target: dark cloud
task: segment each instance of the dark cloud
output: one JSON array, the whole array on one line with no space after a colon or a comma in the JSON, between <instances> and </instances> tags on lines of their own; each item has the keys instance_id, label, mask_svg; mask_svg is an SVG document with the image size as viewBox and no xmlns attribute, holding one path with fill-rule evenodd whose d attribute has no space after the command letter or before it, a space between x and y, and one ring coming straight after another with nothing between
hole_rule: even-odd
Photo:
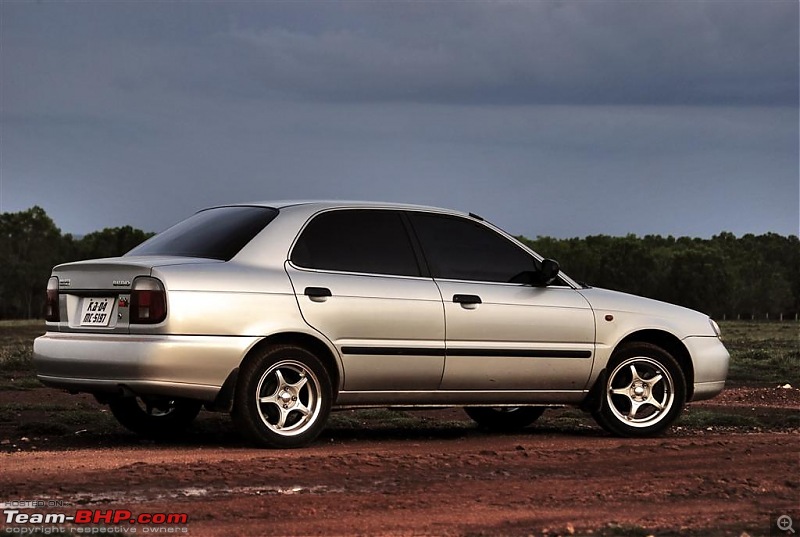
<instances>
[{"instance_id":1,"label":"dark cloud","mask_svg":"<svg viewBox=\"0 0 800 537\"><path fill-rule=\"evenodd\" d=\"M417 4L390 4L353 14L358 24L333 24L312 30L300 27L235 23L229 35L246 45L242 52L252 70L249 79L257 87L323 99L510 104L792 104L797 102L798 44L797 2L750 3L746 2L532 2L499 4L481 3L434 5L428 10Z\"/></svg>"},{"instance_id":2,"label":"dark cloud","mask_svg":"<svg viewBox=\"0 0 800 537\"><path fill-rule=\"evenodd\" d=\"M480 212L515 233L567 236L594 233L669 233L707 236L720 231L798 233L798 2L549 2L332 3L210 2L0 3L0 211L43 205L67 231L83 233L109 225L131 224L149 230L161 229L201 207L221 203L273 198L367 198L441 205Z\"/></svg>"},{"instance_id":3,"label":"dark cloud","mask_svg":"<svg viewBox=\"0 0 800 537\"><path fill-rule=\"evenodd\" d=\"M36 55L70 55L69 63L93 68L95 81L124 88L144 80L186 91L255 99L281 97L343 102L388 101L487 104L735 104L784 105L798 102L798 3L794 1L618 2L379 3L309 4L266 3L204 4L53 4L4 6L8 47L24 61ZM25 43L35 43L38 48L25 48Z\"/></svg>"}]
</instances>

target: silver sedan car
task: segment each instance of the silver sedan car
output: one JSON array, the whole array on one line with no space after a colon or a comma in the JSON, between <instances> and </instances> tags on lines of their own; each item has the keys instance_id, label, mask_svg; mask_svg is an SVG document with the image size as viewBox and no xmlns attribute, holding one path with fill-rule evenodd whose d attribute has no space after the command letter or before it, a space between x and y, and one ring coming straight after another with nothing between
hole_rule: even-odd
<instances>
[{"instance_id":1,"label":"silver sedan car","mask_svg":"<svg viewBox=\"0 0 800 537\"><path fill-rule=\"evenodd\" d=\"M677 418L686 402L712 398L724 388L729 359L717 325L706 315L674 305L579 284L560 271L557 262L544 258L477 215L429 207L352 202L281 202L221 206L203 210L119 257L69 263L55 267L47 287L47 333L34 342L34 360L39 379L46 385L95 395L124 426L142 435L169 435L188 425L202 408L231 413L239 429L262 447L296 447L312 442L321 431L332 409L363 407L426 407L461 406L482 427L508 431L532 424L549 405L574 405L586 410L611 434L634 437L660 434Z\"/></svg>"}]
</instances>

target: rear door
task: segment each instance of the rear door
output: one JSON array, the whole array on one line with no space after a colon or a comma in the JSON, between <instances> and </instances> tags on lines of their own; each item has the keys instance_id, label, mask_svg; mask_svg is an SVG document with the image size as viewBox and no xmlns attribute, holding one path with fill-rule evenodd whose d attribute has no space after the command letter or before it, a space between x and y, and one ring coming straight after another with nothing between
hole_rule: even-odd
<instances>
[{"instance_id":1,"label":"rear door","mask_svg":"<svg viewBox=\"0 0 800 537\"><path fill-rule=\"evenodd\" d=\"M424 273L409 235L406 218L401 212L388 209L336 209L317 214L307 224L294 245L286 267L294 288L302 314L307 323L327 337L340 352L344 364L344 391L412 391L436 389L441 381L444 365L444 314L441 296L435 283Z\"/></svg>"},{"instance_id":2,"label":"rear door","mask_svg":"<svg viewBox=\"0 0 800 537\"><path fill-rule=\"evenodd\" d=\"M481 222L455 216L414 212L409 214L431 270L443 296L446 318L446 361L441 390L531 390L562 391L583 390L592 369L595 333L594 315L586 299L562 281L548 287L537 287L524 283L537 268L534 257L518 245Z\"/></svg>"}]
</instances>

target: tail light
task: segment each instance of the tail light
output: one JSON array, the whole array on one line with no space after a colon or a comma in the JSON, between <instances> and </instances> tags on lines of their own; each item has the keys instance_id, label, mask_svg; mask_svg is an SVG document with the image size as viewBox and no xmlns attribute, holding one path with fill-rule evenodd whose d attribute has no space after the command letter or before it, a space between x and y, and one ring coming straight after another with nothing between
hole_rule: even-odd
<instances>
[{"instance_id":1,"label":"tail light","mask_svg":"<svg viewBox=\"0 0 800 537\"><path fill-rule=\"evenodd\" d=\"M46 292L45 317L47 322L60 322L60 315L59 296L58 292L59 288L59 278L53 275L48 281Z\"/></svg>"},{"instance_id":2,"label":"tail light","mask_svg":"<svg viewBox=\"0 0 800 537\"><path fill-rule=\"evenodd\" d=\"M130 309L130 324L157 324L163 322L166 318L167 313L166 296L166 292L162 283L157 279L150 277L138 277L133 282L131 290Z\"/></svg>"}]
</instances>

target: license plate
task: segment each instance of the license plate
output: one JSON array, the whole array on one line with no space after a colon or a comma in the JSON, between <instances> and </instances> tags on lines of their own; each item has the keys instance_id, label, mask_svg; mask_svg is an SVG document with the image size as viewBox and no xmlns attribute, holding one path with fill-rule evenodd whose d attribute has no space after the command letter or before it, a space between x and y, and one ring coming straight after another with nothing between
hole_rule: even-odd
<instances>
[{"instance_id":1,"label":"license plate","mask_svg":"<svg viewBox=\"0 0 800 537\"><path fill-rule=\"evenodd\" d=\"M89 298L84 298L83 301L80 326L108 326L115 302L115 298L109 297L91 297Z\"/></svg>"}]
</instances>

